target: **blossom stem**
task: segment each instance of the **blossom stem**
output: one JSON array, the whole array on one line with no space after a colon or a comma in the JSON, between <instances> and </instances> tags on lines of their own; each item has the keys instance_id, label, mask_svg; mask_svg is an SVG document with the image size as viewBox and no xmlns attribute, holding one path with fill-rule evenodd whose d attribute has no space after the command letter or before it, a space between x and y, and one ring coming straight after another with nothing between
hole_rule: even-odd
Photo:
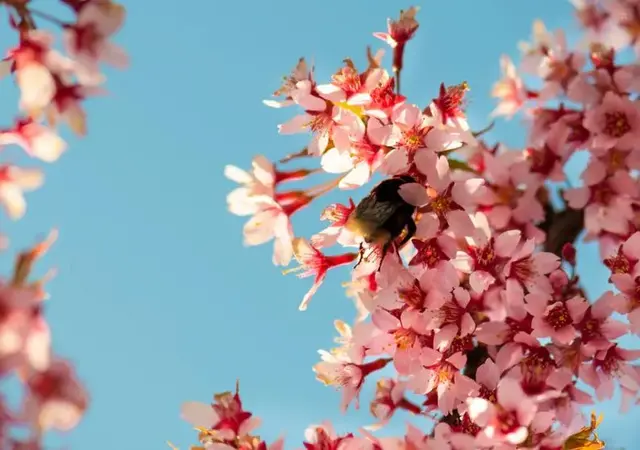
<instances>
[{"instance_id":1,"label":"blossom stem","mask_svg":"<svg viewBox=\"0 0 640 450\"><path fill-rule=\"evenodd\" d=\"M38 10L30 9L29 8L28 13L36 17L38 17L43 19L60 26L63 27L67 25L66 23L56 17L44 12Z\"/></svg>"},{"instance_id":2,"label":"blossom stem","mask_svg":"<svg viewBox=\"0 0 640 450\"><path fill-rule=\"evenodd\" d=\"M314 169L301 169L293 171L276 171L275 176L275 183L278 184L283 183L289 181L294 181L302 179L309 175L322 171L321 167Z\"/></svg>"},{"instance_id":3,"label":"blossom stem","mask_svg":"<svg viewBox=\"0 0 640 450\"><path fill-rule=\"evenodd\" d=\"M304 148L298 152L292 153L287 155L283 158L279 160L279 163L283 164L288 162L294 159L311 156L310 155L307 147Z\"/></svg>"},{"instance_id":4,"label":"blossom stem","mask_svg":"<svg viewBox=\"0 0 640 450\"><path fill-rule=\"evenodd\" d=\"M346 175L346 174L338 177L328 182L311 188L307 191L307 195L314 198L321 196L327 193L336 187L339 183Z\"/></svg>"},{"instance_id":5,"label":"blossom stem","mask_svg":"<svg viewBox=\"0 0 640 450\"><path fill-rule=\"evenodd\" d=\"M372 373L376 371L384 368L390 362L394 360L391 358L380 358L378 359L361 365L360 368L362 370L363 378Z\"/></svg>"},{"instance_id":6,"label":"blossom stem","mask_svg":"<svg viewBox=\"0 0 640 450\"><path fill-rule=\"evenodd\" d=\"M472 135L475 137L479 137L490 131L494 128L496 122L493 120L489 125L482 129L476 132L472 132Z\"/></svg>"},{"instance_id":7,"label":"blossom stem","mask_svg":"<svg viewBox=\"0 0 640 450\"><path fill-rule=\"evenodd\" d=\"M399 402L397 405L397 407L405 410L417 415L421 413L422 412L422 408L403 397Z\"/></svg>"}]
</instances>

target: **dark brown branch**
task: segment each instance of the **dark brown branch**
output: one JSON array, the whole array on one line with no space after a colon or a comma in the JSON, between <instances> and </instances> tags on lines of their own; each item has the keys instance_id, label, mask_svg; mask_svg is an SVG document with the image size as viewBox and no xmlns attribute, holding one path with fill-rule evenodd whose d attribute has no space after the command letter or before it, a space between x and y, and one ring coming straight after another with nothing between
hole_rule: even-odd
<instances>
[{"instance_id":1,"label":"dark brown branch","mask_svg":"<svg viewBox=\"0 0 640 450\"><path fill-rule=\"evenodd\" d=\"M546 234L546 239L544 245L544 250L555 254L561 256L562 247L567 243L574 243L583 228L584 220L584 211L567 208L560 212L556 212L549 203L545 208L546 216L545 221L539 226Z\"/></svg>"}]
</instances>

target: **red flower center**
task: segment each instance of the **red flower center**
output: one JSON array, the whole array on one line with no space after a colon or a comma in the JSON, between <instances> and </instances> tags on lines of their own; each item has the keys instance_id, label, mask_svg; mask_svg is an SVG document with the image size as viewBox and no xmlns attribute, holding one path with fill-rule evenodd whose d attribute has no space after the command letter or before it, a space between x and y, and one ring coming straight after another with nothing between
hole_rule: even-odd
<instances>
[{"instance_id":1,"label":"red flower center","mask_svg":"<svg viewBox=\"0 0 640 450\"><path fill-rule=\"evenodd\" d=\"M497 419L498 421L498 428L502 434L506 435L515 431L520 428L520 424L517 416L515 411L509 411L503 410L498 413Z\"/></svg>"},{"instance_id":2,"label":"red flower center","mask_svg":"<svg viewBox=\"0 0 640 450\"><path fill-rule=\"evenodd\" d=\"M632 263L622 251L621 246L617 254L617 255L609 257L604 260L604 265L606 266L611 270L612 274L624 274L629 273L635 264L635 262Z\"/></svg>"},{"instance_id":3,"label":"red flower center","mask_svg":"<svg viewBox=\"0 0 640 450\"><path fill-rule=\"evenodd\" d=\"M360 90L362 86L360 77L356 70L353 67L347 66L339 70L340 71L332 76L332 80L333 84L341 88L345 92L348 97L356 93Z\"/></svg>"},{"instance_id":4,"label":"red flower center","mask_svg":"<svg viewBox=\"0 0 640 450\"><path fill-rule=\"evenodd\" d=\"M398 294L400 299L406 304L411 307L415 309L420 310L424 307L424 303L426 295L420 286L418 280L415 280L411 287L407 288L402 288L398 289Z\"/></svg>"},{"instance_id":5,"label":"red flower center","mask_svg":"<svg viewBox=\"0 0 640 450\"><path fill-rule=\"evenodd\" d=\"M624 113L620 112L616 112L612 113L605 113L605 126L603 131L607 135L615 138L619 138L623 136L631 130L631 126L630 125L627 117Z\"/></svg>"},{"instance_id":6,"label":"red flower center","mask_svg":"<svg viewBox=\"0 0 640 450\"><path fill-rule=\"evenodd\" d=\"M559 330L572 323L571 317L565 305L561 303L559 303L548 312L546 317L546 321L555 331Z\"/></svg>"}]
</instances>

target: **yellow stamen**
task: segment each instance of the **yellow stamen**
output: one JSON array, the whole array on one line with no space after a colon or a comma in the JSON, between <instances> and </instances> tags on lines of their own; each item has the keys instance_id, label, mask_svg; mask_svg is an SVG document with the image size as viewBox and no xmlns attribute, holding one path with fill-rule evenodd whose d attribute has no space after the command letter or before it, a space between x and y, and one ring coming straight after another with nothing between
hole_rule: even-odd
<instances>
[{"instance_id":1,"label":"yellow stamen","mask_svg":"<svg viewBox=\"0 0 640 450\"><path fill-rule=\"evenodd\" d=\"M362 106L349 105L348 103L344 102L339 102L334 104L336 106L340 108L351 112L358 116L359 118L363 118L364 116L364 110Z\"/></svg>"}]
</instances>

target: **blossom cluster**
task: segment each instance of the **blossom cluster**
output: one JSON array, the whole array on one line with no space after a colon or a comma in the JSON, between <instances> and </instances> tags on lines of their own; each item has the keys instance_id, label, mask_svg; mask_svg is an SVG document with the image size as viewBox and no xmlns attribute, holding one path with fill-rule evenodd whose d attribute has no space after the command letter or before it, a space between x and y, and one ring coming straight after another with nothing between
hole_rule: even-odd
<instances>
[{"instance_id":1,"label":"blossom cluster","mask_svg":"<svg viewBox=\"0 0 640 450\"><path fill-rule=\"evenodd\" d=\"M402 11L398 20L389 20L387 33L374 33L392 48L391 72L383 68L383 52L367 52L368 66L361 70L350 59L325 83L318 82L303 58L267 105L276 108L297 107L301 112L279 127L280 134L308 132L313 136L307 147L275 164L258 155L250 172L228 165L225 176L242 185L228 195L228 207L233 214L251 216L244 228L245 243L254 246L274 239L273 263L286 266L295 258L300 277L315 278L299 309L305 310L331 268L354 265L347 291L359 313L353 326L336 320L339 347L320 353L322 360L313 367L319 381L342 390L342 410L358 400L365 380L378 376L375 395L369 404L375 427L338 437L327 424L309 428L305 448L427 449L432 450L605 448L594 431L598 420L586 422L582 407L611 397L617 388L622 392L622 411L638 402L640 387L640 350L622 348L619 337L640 333L640 186L636 171L640 168L640 64L621 64L619 53L630 46L640 56L640 0L580 1L575 0L576 13L585 35L578 49L569 48L562 30L551 32L539 21L534 24L532 42L521 45L522 61L518 68L506 55L501 58L502 78L492 90L499 103L492 115L510 117L520 112L528 123L527 147L516 151L483 142L483 131L473 132L465 116L467 83L441 84L428 106L415 105L399 92L405 46L418 31L417 7ZM321 217L330 224L307 240L294 234L291 217L328 191L356 189L368 183L376 173L390 179L401 176L400 201L414 209L415 232L384 243L367 238L386 229L369 217L366 231L349 225L362 216L353 200L327 206ZM237 392L217 397L213 406L189 403L183 409L184 418L199 427L201 448L267 448L267 444L250 434L257 421L244 411ZM588 298L576 273L578 256L573 243L584 229L584 239L598 242L602 263L611 270L610 289L598 298ZM431 417L437 423L431 431L409 426L404 437L376 439L374 430L388 423L398 411ZM580 176L583 186L565 188L567 163L577 151L588 153L588 164ZM307 190L282 190L288 182L309 178L318 171L336 175L334 179ZM318 158L320 168L280 170L289 160ZM526 86L523 75L538 78L539 89ZM396 370L393 378L379 377L384 367ZM551 202L557 192L563 201Z\"/></svg>"},{"instance_id":2,"label":"blossom cluster","mask_svg":"<svg viewBox=\"0 0 640 450\"><path fill-rule=\"evenodd\" d=\"M56 162L68 147L59 133L63 123L78 136L84 136L87 128L83 104L86 99L102 92L105 79L100 64L104 62L120 67L127 66L127 55L109 39L121 28L125 18L125 7L108 0L62 0L58 2L67 11L68 20L63 20L33 6L31 0L1 0L0 5L7 23L16 34L17 41L0 62L0 77L12 79L19 88L19 112L14 120L0 129L0 205L10 220L21 219L27 211L24 193L41 187L45 178L40 167L23 167L10 152L10 147L17 146L29 157L48 163ZM13 377L20 381L23 393L19 408L11 407L0 397L0 449L35 450L43 448L42 438L49 429L64 431L75 428L88 406L88 396L71 363L52 352L51 333L45 318L46 283L54 274L54 270L35 280L31 276L33 265L55 241L58 233L55 229L41 242L17 255L11 276L0 278L0 376L3 381ZM55 49L55 34L40 27L44 25L60 29L65 54ZM6 250L9 244L8 239L0 233L0 250ZM14 430L30 430L18 438Z\"/></svg>"}]
</instances>

